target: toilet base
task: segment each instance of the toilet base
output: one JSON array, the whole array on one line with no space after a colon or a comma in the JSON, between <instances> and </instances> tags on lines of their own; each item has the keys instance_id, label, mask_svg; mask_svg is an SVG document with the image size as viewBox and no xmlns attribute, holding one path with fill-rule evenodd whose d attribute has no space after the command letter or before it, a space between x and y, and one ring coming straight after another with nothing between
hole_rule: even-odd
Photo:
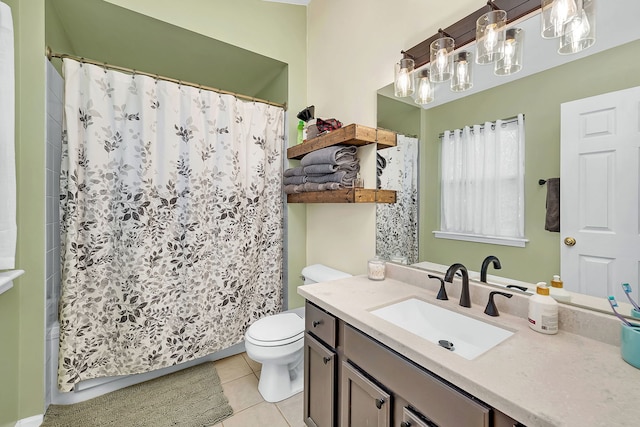
<instances>
[{"instance_id":1,"label":"toilet base","mask_svg":"<svg viewBox=\"0 0 640 427\"><path fill-rule=\"evenodd\" d=\"M268 363L262 365L258 389L265 401L272 403L284 400L302 391L304 375L303 366L303 355L301 351L299 356L294 362L287 364L272 364Z\"/></svg>"}]
</instances>

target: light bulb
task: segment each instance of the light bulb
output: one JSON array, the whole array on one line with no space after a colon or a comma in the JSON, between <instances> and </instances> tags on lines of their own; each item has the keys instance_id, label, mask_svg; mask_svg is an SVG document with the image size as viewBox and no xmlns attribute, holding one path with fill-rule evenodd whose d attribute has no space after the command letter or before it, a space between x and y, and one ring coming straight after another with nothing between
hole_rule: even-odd
<instances>
[{"instance_id":1,"label":"light bulb","mask_svg":"<svg viewBox=\"0 0 640 427\"><path fill-rule=\"evenodd\" d=\"M468 79L468 62L466 61L459 61L456 66L456 72L458 79L459 82L466 82Z\"/></svg>"},{"instance_id":2,"label":"light bulb","mask_svg":"<svg viewBox=\"0 0 640 427\"><path fill-rule=\"evenodd\" d=\"M410 81L410 77L407 68L401 68L398 75L396 84L397 86L398 92L400 96L405 97L409 95Z\"/></svg>"},{"instance_id":3,"label":"light bulb","mask_svg":"<svg viewBox=\"0 0 640 427\"><path fill-rule=\"evenodd\" d=\"M555 0L553 3L550 15L550 19L552 26L553 24L555 34L558 35L562 34L563 28L565 24L572 18L577 16L577 8L576 4L574 0Z\"/></svg>"},{"instance_id":4,"label":"light bulb","mask_svg":"<svg viewBox=\"0 0 640 427\"><path fill-rule=\"evenodd\" d=\"M484 43L486 51L493 52L498 44L499 38L498 25L494 23L490 24L486 27L486 34Z\"/></svg>"},{"instance_id":5,"label":"light bulb","mask_svg":"<svg viewBox=\"0 0 640 427\"><path fill-rule=\"evenodd\" d=\"M588 35L590 31L590 25L584 10L583 10L580 17L576 17L568 22L565 28L566 36L571 46L573 52L577 52L581 50L581 43L584 37Z\"/></svg>"},{"instance_id":6,"label":"light bulb","mask_svg":"<svg viewBox=\"0 0 640 427\"><path fill-rule=\"evenodd\" d=\"M443 73L446 69L448 65L448 61L447 50L446 48L442 48L437 51L436 58L436 67L439 73Z\"/></svg>"},{"instance_id":7,"label":"light bulb","mask_svg":"<svg viewBox=\"0 0 640 427\"><path fill-rule=\"evenodd\" d=\"M515 39L508 39L505 41L504 56L504 68L505 68L509 69L512 65L513 61L513 57L516 51L516 43Z\"/></svg>"},{"instance_id":8,"label":"light bulb","mask_svg":"<svg viewBox=\"0 0 640 427\"><path fill-rule=\"evenodd\" d=\"M415 98L415 103L423 105L433 101L434 97L433 90L433 86L428 76L422 76L419 80L416 99Z\"/></svg>"}]
</instances>

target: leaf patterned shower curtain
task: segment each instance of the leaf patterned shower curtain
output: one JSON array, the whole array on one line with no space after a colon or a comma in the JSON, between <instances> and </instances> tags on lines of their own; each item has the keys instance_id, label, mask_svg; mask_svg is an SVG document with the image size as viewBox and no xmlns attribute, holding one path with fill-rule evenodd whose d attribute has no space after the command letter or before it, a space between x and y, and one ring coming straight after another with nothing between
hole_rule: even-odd
<instances>
[{"instance_id":1,"label":"leaf patterned shower curtain","mask_svg":"<svg viewBox=\"0 0 640 427\"><path fill-rule=\"evenodd\" d=\"M248 325L259 318L282 310L283 203L281 184L284 131L284 112L282 108L239 100L234 97L137 75L130 75L64 59L66 136L63 148L61 182L62 278L61 282L59 388L68 392L79 381L97 377L140 373L195 359L240 342Z\"/></svg>"}]
</instances>

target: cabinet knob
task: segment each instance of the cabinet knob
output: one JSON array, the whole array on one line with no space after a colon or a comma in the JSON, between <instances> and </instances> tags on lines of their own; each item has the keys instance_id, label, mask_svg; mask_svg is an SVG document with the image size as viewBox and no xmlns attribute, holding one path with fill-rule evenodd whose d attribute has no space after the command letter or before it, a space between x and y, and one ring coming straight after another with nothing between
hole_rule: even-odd
<instances>
[{"instance_id":1,"label":"cabinet knob","mask_svg":"<svg viewBox=\"0 0 640 427\"><path fill-rule=\"evenodd\" d=\"M332 357L323 357L323 361L325 365L329 363L331 361Z\"/></svg>"},{"instance_id":2,"label":"cabinet knob","mask_svg":"<svg viewBox=\"0 0 640 427\"><path fill-rule=\"evenodd\" d=\"M376 399L375 402L377 408L380 409L381 409L382 405L385 403L385 399L384 399L380 398L382 399Z\"/></svg>"},{"instance_id":3,"label":"cabinet knob","mask_svg":"<svg viewBox=\"0 0 640 427\"><path fill-rule=\"evenodd\" d=\"M312 325L314 328L322 324L324 322L321 320L317 320L312 322Z\"/></svg>"},{"instance_id":4,"label":"cabinet knob","mask_svg":"<svg viewBox=\"0 0 640 427\"><path fill-rule=\"evenodd\" d=\"M400 426L403 427L411 427L411 423L408 421L404 421L402 422L401 422Z\"/></svg>"}]
</instances>

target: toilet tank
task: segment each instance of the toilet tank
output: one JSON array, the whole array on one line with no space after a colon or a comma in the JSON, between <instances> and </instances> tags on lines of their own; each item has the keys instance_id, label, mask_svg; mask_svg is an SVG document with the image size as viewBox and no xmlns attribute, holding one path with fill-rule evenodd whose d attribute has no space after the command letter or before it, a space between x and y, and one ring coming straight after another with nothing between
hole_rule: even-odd
<instances>
[{"instance_id":1,"label":"toilet tank","mask_svg":"<svg viewBox=\"0 0 640 427\"><path fill-rule=\"evenodd\" d=\"M302 271L302 276L305 285L315 283L322 282L344 278L351 277L352 275L332 268L322 264L315 264L304 267Z\"/></svg>"}]
</instances>

